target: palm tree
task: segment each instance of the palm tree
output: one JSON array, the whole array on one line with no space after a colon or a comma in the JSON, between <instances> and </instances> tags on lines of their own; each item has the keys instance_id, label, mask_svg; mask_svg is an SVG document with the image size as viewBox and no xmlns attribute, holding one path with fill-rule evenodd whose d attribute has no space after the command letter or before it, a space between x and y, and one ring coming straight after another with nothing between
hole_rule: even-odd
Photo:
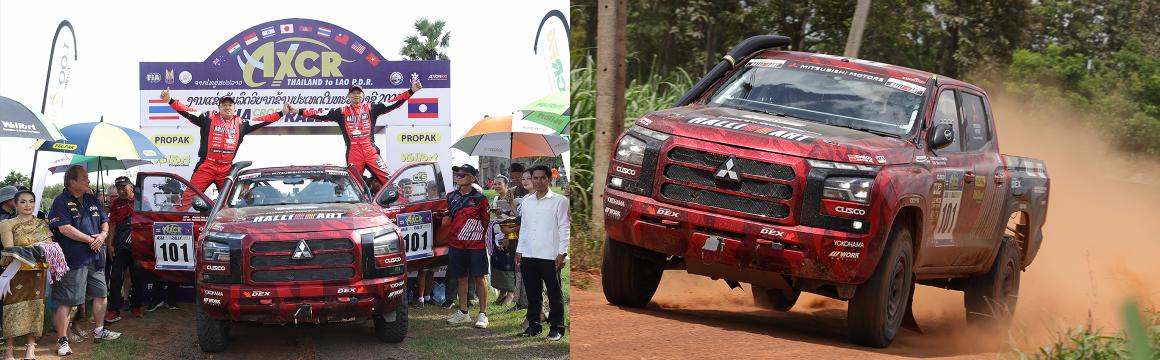
<instances>
[{"instance_id":1,"label":"palm tree","mask_svg":"<svg viewBox=\"0 0 1160 360\"><path fill-rule=\"evenodd\" d=\"M409 36L405 38L404 45L400 50L400 54L407 60L448 60L447 55L439 50L445 50L449 45L449 41L450 33L442 33L446 23L442 20L431 21L426 18L421 18L414 23L415 27L420 36Z\"/></svg>"}]
</instances>

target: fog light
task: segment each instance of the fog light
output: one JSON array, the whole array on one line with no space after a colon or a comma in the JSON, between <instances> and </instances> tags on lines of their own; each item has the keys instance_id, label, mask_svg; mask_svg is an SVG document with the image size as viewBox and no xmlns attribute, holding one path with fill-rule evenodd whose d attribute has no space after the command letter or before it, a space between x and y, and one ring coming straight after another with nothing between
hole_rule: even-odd
<instances>
[{"instance_id":1,"label":"fog light","mask_svg":"<svg viewBox=\"0 0 1160 360\"><path fill-rule=\"evenodd\" d=\"M616 177L611 177L610 184L612 186L616 188L621 188L623 185L623 179Z\"/></svg>"},{"instance_id":2,"label":"fog light","mask_svg":"<svg viewBox=\"0 0 1160 360\"><path fill-rule=\"evenodd\" d=\"M855 221L851 224L853 228L858 230L862 229L863 223L860 221Z\"/></svg>"}]
</instances>

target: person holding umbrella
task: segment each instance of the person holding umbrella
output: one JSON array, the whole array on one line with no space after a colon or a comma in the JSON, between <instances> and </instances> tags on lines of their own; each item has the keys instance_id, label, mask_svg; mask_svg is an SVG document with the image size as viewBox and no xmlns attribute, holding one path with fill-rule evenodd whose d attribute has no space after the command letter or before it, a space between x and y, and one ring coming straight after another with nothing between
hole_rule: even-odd
<instances>
[{"instance_id":1,"label":"person holding umbrella","mask_svg":"<svg viewBox=\"0 0 1160 360\"><path fill-rule=\"evenodd\" d=\"M289 105L284 105L281 111L252 119L258 124L252 124L237 117L233 98L227 95L219 98L217 111L209 111L196 115L192 112L196 110L171 97L169 89L161 91L160 97L189 122L201 129L198 155L199 159L190 181L191 185L199 191L205 192L211 184L215 184L220 192L235 155L245 135L279 120L289 111ZM187 189L183 195L181 208L186 209L193 196L192 189Z\"/></svg>"},{"instance_id":2,"label":"person holding umbrella","mask_svg":"<svg viewBox=\"0 0 1160 360\"><path fill-rule=\"evenodd\" d=\"M313 119L334 122L338 124L347 147L347 155L348 169L352 177L361 178L365 168L369 169L381 184L389 183L389 172L377 149L373 144L372 136L377 118L399 107L405 102L416 92L422 89L422 85L417 78L413 78L411 89L394 96L395 101L389 105L382 103L370 104L363 102L364 92L360 86L351 86L348 91L349 106L331 110L322 116L320 110L304 109L297 109L298 116L305 116ZM293 106L289 106L289 111L294 111Z\"/></svg>"}]
</instances>

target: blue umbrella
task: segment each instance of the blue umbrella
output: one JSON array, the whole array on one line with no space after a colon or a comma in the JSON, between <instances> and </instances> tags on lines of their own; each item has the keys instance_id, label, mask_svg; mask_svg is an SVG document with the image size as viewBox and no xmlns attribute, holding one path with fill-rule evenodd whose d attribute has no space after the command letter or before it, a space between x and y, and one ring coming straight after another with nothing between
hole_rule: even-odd
<instances>
[{"instance_id":1,"label":"blue umbrella","mask_svg":"<svg viewBox=\"0 0 1160 360\"><path fill-rule=\"evenodd\" d=\"M119 126L102 122L80 123L67 126L60 130L67 140L55 141L47 141L40 145L37 150L59 152L80 155L116 158L122 160L163 159L164 155L149 138L137 131Z\"/></svg>"}]
</instances>

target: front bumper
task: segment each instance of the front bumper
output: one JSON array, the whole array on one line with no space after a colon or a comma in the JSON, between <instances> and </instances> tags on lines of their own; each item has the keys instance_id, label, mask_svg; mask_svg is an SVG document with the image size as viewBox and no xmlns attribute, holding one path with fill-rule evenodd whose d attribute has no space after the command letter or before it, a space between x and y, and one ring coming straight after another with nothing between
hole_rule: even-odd
<instances>
[{"instance_id":1,"label":"front bumper","mask_svg":"<svg viewBox=\"0 0 1160 360\"><path fill-rule=\"evenodd\" d=\"M866 234L839 231L807 226L792 226L772 225L663 203L651 198L613 189L606 189L605 210L606 233L611 239L670 256L682 257L689 273L750 283L769 288L799 288L796 283L803 280L817 280L823 283L856 285L868 280L883 249L879 245L885 236L876 231Z\"/></svg>"},{"instance_id":2,"label":"front bumper","mask_svg":"<svg viewBox=\"0 0 1160 360\"><path fill-rule=\"evenodd\" d=\"M398 306L405 306L405 274L396 276L363 280L344 284L260 286L202 283L198 285L199 305L209 317L222 320L268 324L317 324L361 320L380 314L386 314L396 310Z\"/></svg>"}]
</instances>

